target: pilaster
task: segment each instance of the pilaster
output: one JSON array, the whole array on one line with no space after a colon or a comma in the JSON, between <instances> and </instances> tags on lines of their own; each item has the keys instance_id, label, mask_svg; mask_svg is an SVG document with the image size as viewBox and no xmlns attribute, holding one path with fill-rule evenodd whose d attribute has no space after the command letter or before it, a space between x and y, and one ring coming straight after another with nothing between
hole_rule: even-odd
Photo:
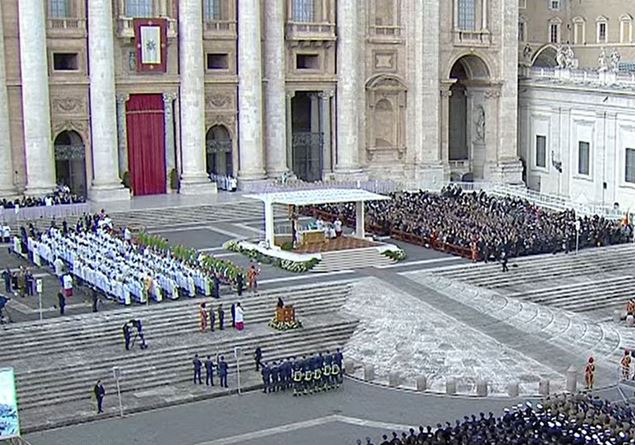
<instances>
[{"instance_id":1,"label":"pilaster","mask_svg":"<svg viewBox=\"0 0 635 445\"><path fill-rule=\"evenodd\" d=\"M166 190L171 190L171 171L176 168L175 161L176 156L175 151L174 115L174 102L176 98L176 93L163 93L164 111L165 144L166 166Z\"/></svg>"},{"instance_id":2,"label":"pilaster","mask_svg":"<svg viewBox=\"0 0 635 445\"><path fill-rule=\"evenodd\" d=\"M125 93L121 93L116 95L117 111L117 127L118 149L119 171L119 176L123 178L126 171L128 171L128 161L127 138L127 127L126 108L126 104L129 99L129 94Z\"/></svg>"},{"instance_id":3,"label":"pilaster","mask_svg":"<svg viewBox=\"0 0 635 445\"><path fill-rule=\"evenodd\" d=\"M48 81L48 69L46 43L45 2L38 0L20 0L18 5L19 9L20 54L21 72L21 87L26 165L26 187L25 194L35 196L51 192L55 186L55 170L54 155L51 137L50 104Z\"/></svg>"},{"instance_id":4,"label":"pilaster","mask_svg":"<svg viewBox=\"0 0 635 445\"><path fill-rule=\"evenodd\" d=\"M4 135L0 140L0 195L4 197L12 196L16 194L16 189L14 184L12 147L10 135L10 125L9 120L8 97L6 82L5 56L4 33L3 21L0 20L0 134ZM2 5L0 1L0 17L2 17Z\"/></svg>"}]
</instances>

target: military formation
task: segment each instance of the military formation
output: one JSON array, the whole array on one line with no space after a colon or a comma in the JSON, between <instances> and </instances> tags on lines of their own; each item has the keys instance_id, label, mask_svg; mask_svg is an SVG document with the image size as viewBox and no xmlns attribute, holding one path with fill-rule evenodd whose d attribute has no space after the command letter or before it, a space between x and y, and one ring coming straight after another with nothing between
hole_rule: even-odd
<instances>
[{"instance_id":1,"label":"military formation","mask_svg":"<svg viewBox=\"0 0 635 445\"><path fill-rule=\"evenodd\" d=\"M264 392L269 393L283 391L293 391L294 396L307 395L327 391L338 388L343 382L343 355L339 348L334 353L328 351L311 356L298 359L294 357L276 362L262 364L261 372L263 381Z\"/></svg>"},{"instance_id":2,"label":"military formation","mask_svg":"<svg viewBox=\"0 0 635 445\"><path fill-rule=\"evenodd\" d=\"M449 444L495 444L518 445L564 444L579 445L612 444L635 444L635 410L629 406L611 403L588 394L580 394L573 396L564 395L548 398L535 407L529 402L505 410L504 415L496 418L491 411L488 416L481 412L479 416L464 417L463 421L457 420L454 425L448 422L444 425L438 424L434 427L420 427L417 432L413 427L408 432L385 434L377 443L367 437L363 443L360 438L357 444L378 445L426 445Z\"/></svg>"}]
</instances>

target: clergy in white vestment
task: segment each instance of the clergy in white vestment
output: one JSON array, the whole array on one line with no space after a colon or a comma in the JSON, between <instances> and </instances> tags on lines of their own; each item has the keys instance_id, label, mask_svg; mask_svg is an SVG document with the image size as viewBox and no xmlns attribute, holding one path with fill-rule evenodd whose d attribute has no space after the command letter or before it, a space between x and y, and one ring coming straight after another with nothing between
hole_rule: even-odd
<instances>
[{"instance_id":1,"label":"clergy in white vestment","mask_svg":"<svg viewBox=\"0 0 635 445\"><path fill-rule=\"evenodd\" d=\"M242 331L244 327L244 312L241 303L237 303L236 307L235 308L235 317L234 315L235 326L238 331Z\"/></svg>"}]
</instances>

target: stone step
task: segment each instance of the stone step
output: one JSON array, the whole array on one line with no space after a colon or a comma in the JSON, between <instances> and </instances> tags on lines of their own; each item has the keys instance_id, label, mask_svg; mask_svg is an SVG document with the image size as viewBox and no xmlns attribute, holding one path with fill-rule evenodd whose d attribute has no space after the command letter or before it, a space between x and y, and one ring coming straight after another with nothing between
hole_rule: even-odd
<instances>
[{"instance_id":1,"label":"stone step","mask_svg":"<svg viewBox=\"0 0 635 445\"><path fill-rule=\"evenodd\" d=\"M51 354L58 354L66 352L88 349L92 347L102 347L115 345L122 347L123 340L120 325L115 327L102 330L94 329L89 333L79 334L79 339L75 336L63 340L55 339L48 339L40 342L36 337L30 341L25 340L20 344L5 345L0 352L0 359L9 360L15 356L22 358ZM144 323L144 330L147 342L152 342L158 339L182 334L201 332L198 328L198 315L193 315L188 318L183 318L176 320L164 318L159 322ZM345 303L345 297L335 298L330 296L311 300L303 303L302 310L297 313L298 318L305 316L334 312ZM268 307L246 315L245 324L266 323L273 317L272 308ZM229 316L225 322L226 326L231 324ZM28 348L24 352L23 348Z\"/></svg>"},{"instance_id":2,"label":"stone step","mask_svg":"<svg viewBox=\"0 0 635 445\"><path fill-rule=\"evenodd\" d=\"M311 270L314 272L327 272L340 270L353 269L393 264L394 261L382 254L375 248L370 248L356 249L323 253L322 260Z\"/></svg>"},{"instance_id":3,"label":"stone step","mask_svg":"<svg viewBox=\"0 0 635 445\"><path fill-rule=\"evenodd\" d=\"M207 354L213 355L217 352L224 354L231 368L235 362L232 352L233 346L239 345L250 352L259 344L267 353L264 359L268 360L285 358L294 355L321 351L325 348L341 347L352 334L356 324L348 321L331 327L319 327L310 331L304 330L294 337L269 336L268 342L264 343L262 338L251 338L237 343L224 345L226 349L203 352L201 346L193 346L170 353L161 350L154 352L153 357L142 357L133 364L122 363L123 382L122 390L136 391L142 388L151 388L182 381L189 381L192 376L191 359L196 351L204 358ZM53 399L58 402L86 398L87 392L98 377L108 384L112 378L111 365L118 363L112 361L79 373L74 367L69 366L66 370L79 376L69 381L68 375L43 376L30 374L27 379L38 383L23 384L24 376L18 376L18 390L20 406L24 409L50 404ZM250 357L242 360L241 369L248 370L254 367L253 361ZM59 387L64 388L60 395Z\"/></svg>"}]
</instances>

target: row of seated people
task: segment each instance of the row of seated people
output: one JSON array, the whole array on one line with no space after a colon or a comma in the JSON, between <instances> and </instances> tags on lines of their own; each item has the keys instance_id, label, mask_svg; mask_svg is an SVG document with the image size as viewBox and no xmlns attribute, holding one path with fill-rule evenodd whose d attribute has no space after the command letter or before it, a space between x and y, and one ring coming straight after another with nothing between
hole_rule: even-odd
<instances>
[{"instance_id":1,"label":"row of seated people","mask_svg":"<svg viewBox=\"0 0 635 445\"><path fill-rule=\"evenodd\" d=\"M454 425L448 422L444 425L438 424L434 427L419 427L419 432L412 428L408 432L385 434L377 443L367 436L366 445L424 445L451 444L496 444L519 445L568 444L576 445L615 444L631 444L635 442L635 412L631 407L598 399L588 394L580 394L573 396L558 396L546 399L535 407L529 402L507 409L502 417L495 417L491 411L487 417L483 412L478 416L464 417L462 421L456 420ZM361 439L356 443L363 444Z\"/></svg>"},{"instance_id":2,"label":"row of seated people","mask_svg":"<svg viewBox=\"0 0 635 445\"><path fill-rule=\"evenodd\" d=\"M44 196L38 197L23 197L20 199L10 199L4 198L0 200L0 207L7 209L31 207L49 206L82 203L86 202L85 197L72 193L68 187L64 185L58 185L55 191Z\"/></svg>"},{"instance_id":3,"label":"row of seated people","mask_svg":"<svg viewBox=\"0 0 635 445\"><path fill-rule=\"evenodd\" d=\"M53 265L59 257L66 263L70 271L79 282L96 288L108 296L123 304L129 305L133 301L140 303L147 303L149 299L159 302L165 298L176 299L183 295L193 297L199 294L217 296L222 273L214 274L195 265L146 247L142 247L113 235L111 230L104 226L94 231L79 231L69 230L66 235L55 226L42 233L30 234L26 242L29 256L37 266ZM14 237L14 251L22 253L22 244L19 238Z\"/></svg>"}]
</instances>

